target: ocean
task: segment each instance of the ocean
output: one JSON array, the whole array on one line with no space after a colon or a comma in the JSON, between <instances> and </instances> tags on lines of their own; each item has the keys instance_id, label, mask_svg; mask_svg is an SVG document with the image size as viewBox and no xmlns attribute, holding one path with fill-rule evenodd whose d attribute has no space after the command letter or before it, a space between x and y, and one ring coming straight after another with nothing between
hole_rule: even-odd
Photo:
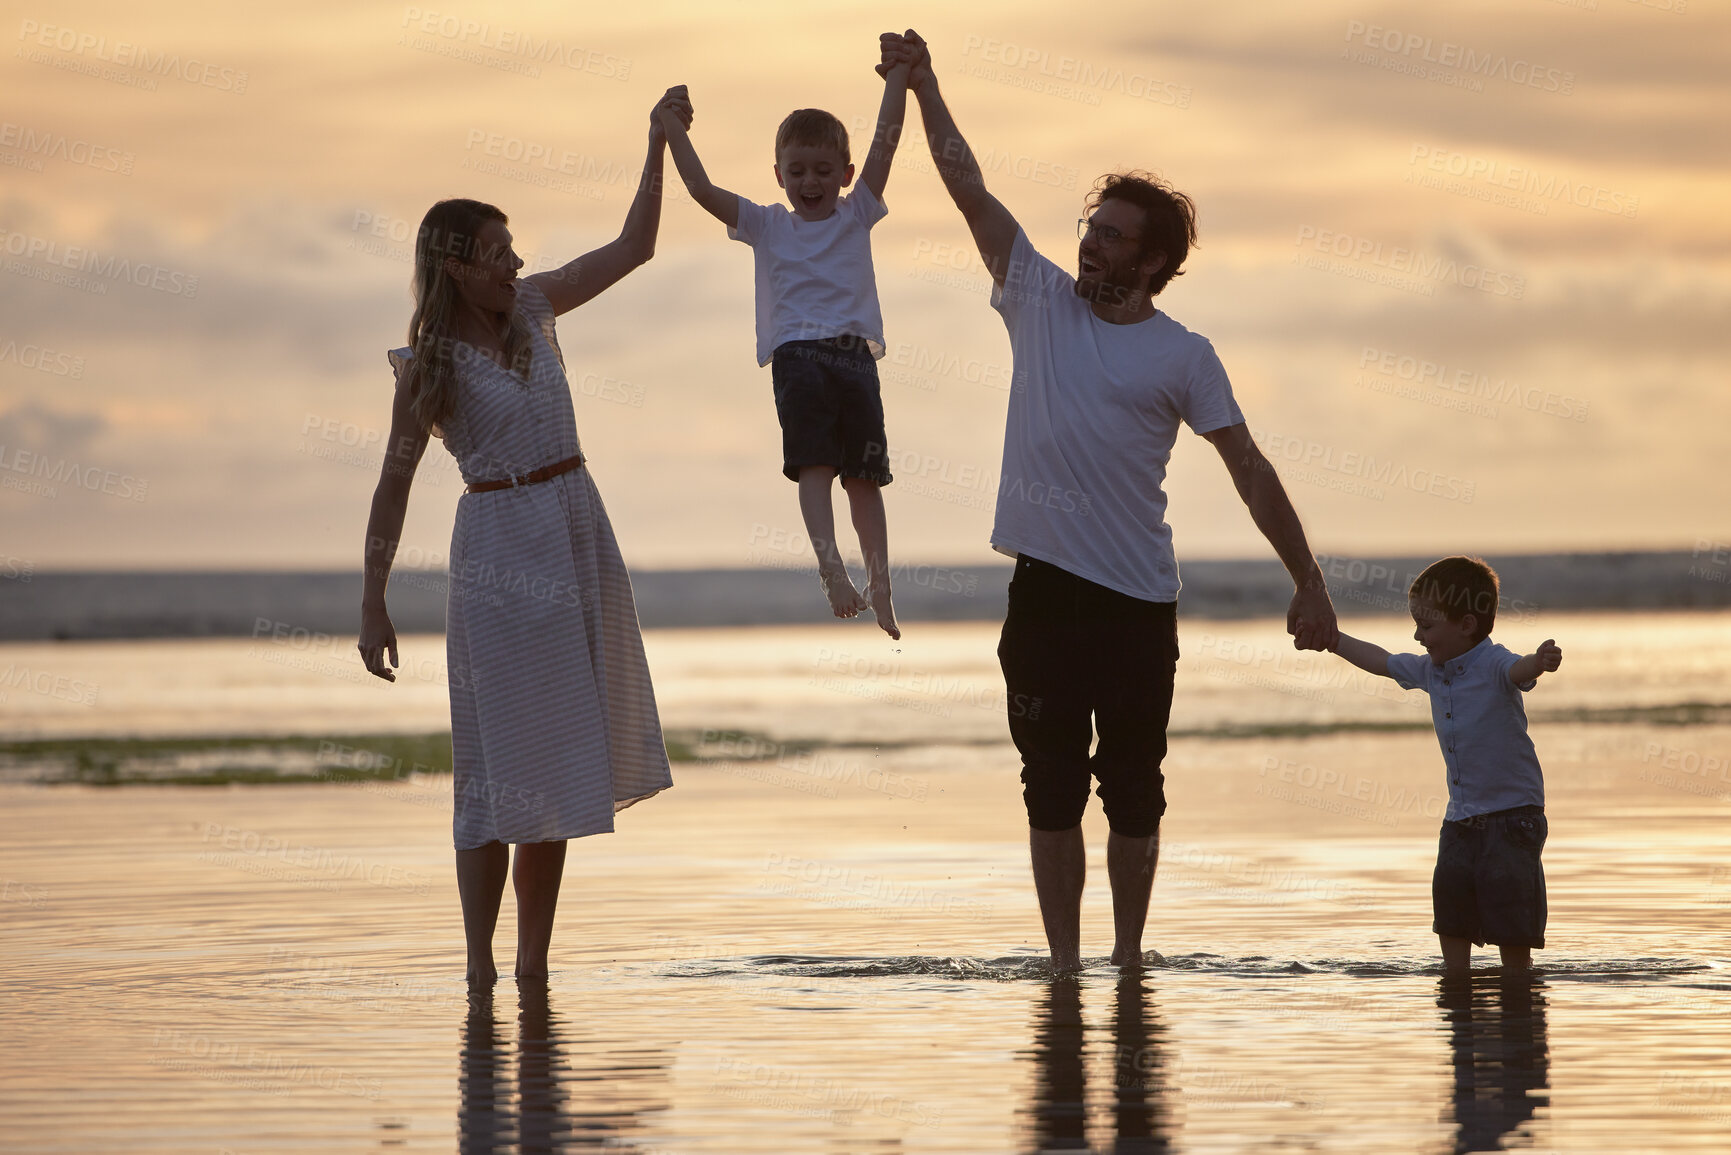
<instances>
[{"instance_id":1,"label":"ocean","mask_svg":"<svg viewBox=\"0 0 1731 1155\"><path fill-rule=\"evenodd\" d=\"M1081 975L1053 978L1044 956L992 622L911 622L895 644L866 623L645 631L674 764L674 789L619 814L618 833L571 843L548 982L467 992L452 864L442 638L405 635L395 686L365 676L350 638L320 635L0 643L0 939L8 1022L0 1106L8 1148L24 1151L944 1151L1722 1151L1731 1128L1731 612L1612 613L1530 609L1499 621L1497 640L1524 651L1553 636L1566 657L1527 699L1547 789L1550 928L1533 977L1501 976L1484 949L1470 985L1441 982L1427 890L1445 791L1425 702L1327 655L1295 654L1276 619L1183 620L1161 852L1142 970L1106 966L1111 930L1101 815L1091 806ZM1410 623L1387 615L1346 621L1358 636L1410 649ZM505 965L515 950L509 893L494 950Z\"/></svg>"}]
</instances>

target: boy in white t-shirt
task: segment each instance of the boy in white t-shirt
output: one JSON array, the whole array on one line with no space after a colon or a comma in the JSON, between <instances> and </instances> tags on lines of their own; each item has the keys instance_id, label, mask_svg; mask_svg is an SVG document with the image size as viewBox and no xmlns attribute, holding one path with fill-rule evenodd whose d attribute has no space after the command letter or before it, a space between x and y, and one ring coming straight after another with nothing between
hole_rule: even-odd
<instances>
[{"instance_id":1,"label":"boy in white t-shirt","mask_svg":"<svg viewBox=\"0 0 1731 1155\"><path fill-rule=\"evenodd\" d=\"M760 365L771 365L776 407L783 433L784 475L798 483L802 516L816 554L820 581L836 617L851 618L869 606L892 639L900 636L893 612L887 551L887 528L880 487L891 482L876 362L885 351L870 248L870 229L887 214L881 199L904 116L909 65L888 70L876 131L858 185L850 196L840 194L853 180L846 129L833 114L801 108L784 119L776 136L774 173L793 208L757 204L716 186L708 178L676 109L665 105L659 113L679 172L695 201L728 226L729 236L752 246L755 254L757 356ZM835 544L831 484L840 475L868 572L865 598L853 586Z\"/></svg>"}]
</instances>

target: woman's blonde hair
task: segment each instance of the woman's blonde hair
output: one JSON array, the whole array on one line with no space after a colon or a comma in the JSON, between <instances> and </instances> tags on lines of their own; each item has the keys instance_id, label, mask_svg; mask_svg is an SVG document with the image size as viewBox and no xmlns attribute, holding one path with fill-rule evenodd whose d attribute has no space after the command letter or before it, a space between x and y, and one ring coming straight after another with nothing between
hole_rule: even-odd
<instances>
[{"instance_id":1,"label":"woman's blonde hair","mask_svg":"<svg viewBox=\"0 0 1731 1155\"><path fill-rule=\"evenodd\" d=\"M443 265L448 256L472 264L480 255L479 231L489 220L508 225L506 214L492 204L461 198L440 201L430 208L423 219L416 239L413 284L415 307L407 333L414 354L404 383L411 391L411 411L422 428L440 437L439 426L453 414L456 398L453 317L461 297L456 281ZM504 351L510 369L526 377L531 356L531 332L520 313L512 310Z\"/></svg>"}]
</instances>

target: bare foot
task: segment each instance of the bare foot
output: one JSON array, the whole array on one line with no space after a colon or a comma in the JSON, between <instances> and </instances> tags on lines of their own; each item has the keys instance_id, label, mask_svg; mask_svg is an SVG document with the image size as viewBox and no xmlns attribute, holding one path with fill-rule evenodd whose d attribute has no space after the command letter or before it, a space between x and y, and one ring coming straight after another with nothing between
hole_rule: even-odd
<instances>
[{"instance_id":1,"label":"bare foot","mask_svg":"<svg viewBox=\"0 0 1731 1155\"><path fill-rule=\"evenodd\" d=\"M839 618L854 618L869 605L853 585L845 570L819 574L820 584L835 616Z\"/></svg>"},{"instance_id":2,"label":"bare foot","mask_svg":"<svg viewBox=\"0 0 1731 1155\"><path fill-rule=\"evenodd\" d=\"M880 587L868 585L869 604L876 616L877 622L889 635L893 639L899 640L901 635L895 620L890 589L887 584Z\"/></svg>"},{"instance_id":3,"label":"bare foot","mask_svg":"<svg viewBox=\"0 0 1731 1155\"><path fill-rule=\"evenodd\" d=\"M1145 953L1120 947L1115 948L1109 960L1110 964L1122 967L1142 967L1164 963L1164 958L1157 950L1151 950Z\"/></svg>"},{"instance_id":4,"label":"bare foot","mask_svg":"<svg viewBox=\"0 0 1731 1155\"><path fill-rule=\"evenodd\" d=\"M496 968L490 960L483 966L470 965L467 972L467 980L471 986L483 986L490 987L497 982L498 973Z\"/></svg>"}]
</instances>

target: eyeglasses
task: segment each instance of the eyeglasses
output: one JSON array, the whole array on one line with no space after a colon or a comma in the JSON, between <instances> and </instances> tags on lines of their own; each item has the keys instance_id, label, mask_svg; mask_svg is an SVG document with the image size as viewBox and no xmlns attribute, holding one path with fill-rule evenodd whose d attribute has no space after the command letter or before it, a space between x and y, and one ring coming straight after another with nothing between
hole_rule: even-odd
<instances>
[{"instance_id":1,"label":"eyeglasses","mask_svg":"<svg viewBox=\"0 0 1731 1155\"><path fill-rule=\"evenodd\" d=\"M1120 231L1110 225L1096 225L1088 218L1079 218L1077 222L1077 235L1079 240L1085 240L1090 232L1094 233L1103 244L1113 245L1121 241L1129 240L1134 241L1138 239L1128 237Z\"/></svg>"}]
</instances>

